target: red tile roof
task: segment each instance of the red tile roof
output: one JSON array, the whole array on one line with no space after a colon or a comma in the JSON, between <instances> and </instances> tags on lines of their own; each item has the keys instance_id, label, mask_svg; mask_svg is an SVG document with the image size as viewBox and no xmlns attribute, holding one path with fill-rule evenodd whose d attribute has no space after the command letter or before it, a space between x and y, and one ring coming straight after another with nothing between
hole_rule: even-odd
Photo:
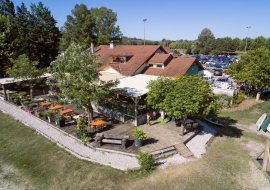
<instances>
[{"instance_id":1,"label":"red tile roof","mask_svg":"<svg viewBox=\"0 0 270 190\"><path fill-rule=\"evenodd\" d=\"M143 70L141 74L152 75L158 76L159 75L164 76L173 77L181 75L188 73L187 72L194 62L196 62L199 66L200 69L204 69L203 68L199 61L195 58L183 58L177 57L179 58L172 59L172 60L164 69L158 68L151 68L147 67Z\"/></svg>"},{"instance_id":2,"label":"red tile roof","mask_svg":"<svg viewBox=\"0 0 270 190\"><path fill-rule=\"evenodd\" d=\"M159 49L163 50L162 46L156 45L153 46L151 45L142 46L138 45L116 45L113 49L109 49L110 45L102 45L95 49L95 53L99 53L102 55L98 58L106 64L102 67L98 68L98 70L100 70L105 67L109 65L110 66L117 71L122 74L130 75L134 75L137 70L146 62L148 62L155 52ZM133 57L126 63L113 63L112 60L113 62L112 56L114 55L118 55L121 54L126 54L133 55ZM121 73L119 67L119 65L121 69Z\"/></svg>"},{"instance_id":3,"label":"red tile roof","mask_svg":"<svg viewBox=\"0 0 270 190\"><path fill-rule=\"evenodd\" d=\"M170 54L160 54L156 53L148 62L149 63L165 63L169 58L171 61L172 57Z\"/></svg>"},{"instance_id":4,"label":"red tile roof","mask_svg":"<svg viewBox=\"0 0 270 190\"><path fill-rule=\"evenodd\" d=\"M163 47L163 49L167 52L165 53L170 53L171 51L172 50L168 47ZM174 51L172 55L174 58L177 58L178 56Z\"/></svg>"}]
</instances>

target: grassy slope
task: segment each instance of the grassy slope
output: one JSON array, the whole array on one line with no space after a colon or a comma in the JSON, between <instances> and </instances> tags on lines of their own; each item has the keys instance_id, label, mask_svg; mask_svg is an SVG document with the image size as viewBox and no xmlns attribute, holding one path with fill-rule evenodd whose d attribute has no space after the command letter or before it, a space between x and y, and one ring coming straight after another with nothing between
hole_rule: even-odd
<instances>
[{"instance_id":1,"label":"grassy slope","mask_svg":"<svg viewBox=\"0 0 270 190\"><path fill-rule=\"evenodd\" d=\"M223 119L233 120L238 123L247 124L256 123L257 121L263 113L268 113L266 114L270 115L270 101L267 101L263 102L253 106L247 110L242 111L238 111L230 112L223 111L218 114L218 117L225 118Z\"/></svg>"},{"instance_id":2,"label":"grassy slope","mask_svg":"<svg viewBox=\"0 0 270 190\"><path fill-rule=\"evenodd\" d=\"M32 185L40 189L140 189L236 189L241 189L238 179L243 175L249 173L248 163L253 161L248 152L239 143L239 138L243 137L260 142L265 142L265 137L259 137L251 133L247 133L230 126L220 128L213 126L220 134L211 142L207 152L202 158L189 163L171 167L164 170L160 169L155 170L146 177L145 175L138 177L138 172L125 172L78 159L34 131L6 115L0 112L0 126L1 130L0 137L0 162L6 165L11 165L20 171L20 173L32 182ZM256 105L253 109L264 112L264 108L269 110L269 102L265 102L260 105ZM245 114L241 113L234 113L228 114L224 113L220 113L223 118L224 116L236 119L234 114L250 117L246 111Z\"/></svg>"}]
</instances>

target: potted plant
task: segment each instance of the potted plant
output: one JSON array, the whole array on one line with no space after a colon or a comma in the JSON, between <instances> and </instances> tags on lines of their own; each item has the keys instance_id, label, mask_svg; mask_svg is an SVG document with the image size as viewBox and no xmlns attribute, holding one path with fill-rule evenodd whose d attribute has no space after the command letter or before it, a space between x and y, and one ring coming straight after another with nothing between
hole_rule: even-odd
<instances>
[{"instance_id":1,"label":"potted plant","mask_svg":"<svg viewBox=\"0 0 270 190\"><path fill-rule=\"evenodd\" d=\"M77 138L80 139L81 139L82 135L85 133L86 133L85 127L86 127L84 122L84 118L80 117L81 118L78 118L77 126L75 126L76 130L75 133Z\"/></svg>"},{"instance_id":2,"label":"potted plant","mask_svg":"<svg viewBox=\"0 0 270 190\"><path fill-rule=\"evenodd\" d=\"M40 118L41 116L41 112L36 111L35 114L36 117Z\"/></svg>"},{"instance_id":3,"label":"potted plant","mask_svg":"<svg viewBox=\"0 0 270 190\"><path fill-rule=\"evenodd\" d=\"M48 122L51 123L53 122L53 112L51 111L45 111L43 115L44 117L44 115L48 117Z\"/></svg>"},{"instance_id":4,"label":"potted plant","mask_svg":"<svg viewBox=\"0 0 270 190\"><path fill-rule=\"evenodd\" d=\"M65 124L65 119L63 114L59 113L55 115L55 120L59 128L64 126Z\"/></svg>"},{"instance_id":5,"label":"potted plant","mask_svg":"<svg viewBox=\"0 0 270 190\"><path fill-rule=\"evenodd\" d=\"M21 101L26 99L27 95L27 93L25 92L21 92L17 95L19 95Z\"/></svg>"},{"instance_id":6,"label":"potted plant","mask_svg":"<svg viewBox=\"0 0 270 190\"><path fill-rule=\"evenodd\" d=\"M43 117L45 121L48 117L47 116L48 111L46 110L45 112L44 110Z\"/></svg>"},{"instance_id":7,"label":"potted plant","mask_svg":"<svg viewBox=\"0 0 270 190\"><path fill-rule=\"evenodd\" d=\"M15 93L16 94L12 94L10 100L11 98L11 102L17 105L19 105L21 99L20 99L19 95Z\"/></svg>"},{"instance_id":8,"label":"potted plant","mask_svg":"<svg viewBox=\"0 0 270 190\"><path fill-rule=\"evenodd\" d=\"M133 130L134 134L133 133L134 138L135 146L141 147L143 143L143 140L147 138L146 135L145 131L143 130L141 130L137 127Z\"/></svg>"}]
</instances>

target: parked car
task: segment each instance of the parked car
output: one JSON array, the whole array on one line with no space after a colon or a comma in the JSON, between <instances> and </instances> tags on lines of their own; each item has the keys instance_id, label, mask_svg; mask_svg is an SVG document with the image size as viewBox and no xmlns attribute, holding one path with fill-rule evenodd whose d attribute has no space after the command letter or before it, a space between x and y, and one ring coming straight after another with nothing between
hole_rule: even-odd
<instances>
[{"instance_id":1,"label":"parked car","mask_svg":"<svg viewBox=\"0 0 270 190\"><path fill-rule=\"evenodd\" d=\"M212 76L204 76L203 78L207 80L209 82L209 86L210 85L214 84L215 80L216 79Z\"/></svg>"},{"instance_id":2,"label":"parked car","mask_svg":"<svg viewBox=\"0 0 270 190\"><path fill-rule=\"evenodd\" d=\"M221 68L217 68L215 69L213 74L215 75L213 76L222 76L222 74L223 70Z\"/></svg>"},{"instance_id":3,"label":"parked car","mask_svg":"<svg viewBox=\"0 0 270 190\"><path fill-rule=\"evenodd\" d=\"M224 82L229 83L229 79L226 77L222 77L218 78L214 83L214 86L217 87L218 87L222 84L220 83L226 83Z\"/></svg>"},{"instance_id":4,"label":"parked car","mask_svg":"<svg viewBox=\"0 0 270 190\"><path fill-rule=\"evenodd\" d=\"M261 95L261 97L270 97L270 89L266 90L264 90Z\"/></svg>"}]
</instances>

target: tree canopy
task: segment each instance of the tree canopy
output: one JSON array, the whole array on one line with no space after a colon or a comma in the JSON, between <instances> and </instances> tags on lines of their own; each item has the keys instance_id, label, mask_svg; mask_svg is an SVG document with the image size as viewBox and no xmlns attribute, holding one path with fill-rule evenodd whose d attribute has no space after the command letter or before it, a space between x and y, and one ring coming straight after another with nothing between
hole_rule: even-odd
<instances>
[{"instance_id":1,"label":"tree canopy","mask_svg":"<svg viewBox=\"0 0 270 190\"><path fill-rule=\"evenodd\" d=\"M116 26L117 16L112 10L105 7L97 8L92 8L89 10L86 5L82 4L76 4L74 8L71 11L72 15L67 15L67 20L64 25L61 29L63 36L61 43L61 50L65 50L72 42L87 44L84 43L85 39L90 40L96 44L103 44L111 41L112 40L119 42L121 42L122 33L121 32L119 26Z\"/></svg>"},{"instance_id":2,"label":"tree canopy","mask_svg":"<svg viewBox=\"0 0 270 190\"><path fill-rule=\"evenodd\" d=\"M30 87L30 91L31 99L35 98L34 97L34 89L33 89L36 84L36 83L41 82L42 78L41 78L45 71L45 69L37 69L38 62L34 61L34 62L30 60L27 56L28 55L23 54L18 57L18 59L14 60L12 58L13 67L8 69L7 74L8 72L9 76L14 78L13 82L17 82L19 84L22 82L18 81L19 79L23 80L23 85L28 86Z\"/></svg>"},{"instance_id":3,"label":"tree canopy","mask_svg":"<svg viewBox=\"0 0 270 190\"><path fill-rule=\"evenodd\" d=\"M214 39L215 38L213 33L212 33L210 29L206 28L205 27L199 35L197 41L199 42L198 46L199 44L199 47L204 47L210 39Z\"/></svg>"},{"instance_id":4,"label":"tree canopy","mask_svg":"<svg viewBox=\"0 0 270 190\"><path fill-rule=\"evenodd\" d=\"M205 116L212 112L216 112L219 107L218 102L210 87L207 82L203 80L203 77L199 75L193 76L181 76L177 78L173 81L171 79L164 77L160 77L155 81L150 81L148 86L149 90L147 100L148 104L152 105L155 108L165 109L165 110L169 117L182 120L182 128L181 132L183 135L184 129L184 122L187 117L192 117L196 118L200 116Z\"/></svg>"},{"instance_id":5,"label":"tree canopy","mask_svg":"<svg viewBox=\"0 0 270 190\"><path fill-rule=\"evenodd\" d=\"M61 34L59 30L56 26L56 21L51 14L48 8L44 6L41 2L37 5L31 3L30 9L32 10L28 11L23 2L20 6L16 6L16 13L14 10L14 6L12 2L8 0L0 0L0 14L3 15L9 16L12 27L12 38L8 39L11 41L17 41L18 48L13 48L12 50L14 54L26 54L31 61L36 61L39 63L39 67L45 67L49 66L50 62L55 59L58 53L58 50ZM19 44L18 41L22 41ZM16 51L20 51L19 53Z\"/></svg>"},{"instance_id":6,"label":"tree canopy","mask_svg":"<svg viewBox=\"0 0 270 190\"><path fill-rule=\"evenodd\" d=\"M91 103L91 101L103 99L108 96L113 92L122 92L117 89L113 89L120 81L111 81L105 82L100 79L100 74L96 68L101 66L105 63L98 61L99 55L93 54L90 51L88 55L84 52L85 46L78 45L73 42L67 49L64 56L59 55L55 61L51 62L51 66L48 71L51 72L52 76L57 82L49 82L47 83L53 86L59 88L60 92L56 92L59 99L58 103L63 104L71 103L72 104L79 108L85 107L88 111L88 115L89 121L93 120L93 109Z\"/></svg>"},{"instance_id":7,"label":"tree canopy","mask_svg":"<svg viewBox=\"0 0 270 190\"><path fill-rule=\"evenodd\" d=\"M270 82L269 84L270 78L270 50L264 47L262 47L255 50L251 50L241 56L241 60L231 65L230 66L225 72L235 79L236 79L238 83L245 83L249 85L258 89L258 91L256 99L258 101L260 97L261 92L265 89L266 89L270 88Z\"/></svg>"}]
</instances>

